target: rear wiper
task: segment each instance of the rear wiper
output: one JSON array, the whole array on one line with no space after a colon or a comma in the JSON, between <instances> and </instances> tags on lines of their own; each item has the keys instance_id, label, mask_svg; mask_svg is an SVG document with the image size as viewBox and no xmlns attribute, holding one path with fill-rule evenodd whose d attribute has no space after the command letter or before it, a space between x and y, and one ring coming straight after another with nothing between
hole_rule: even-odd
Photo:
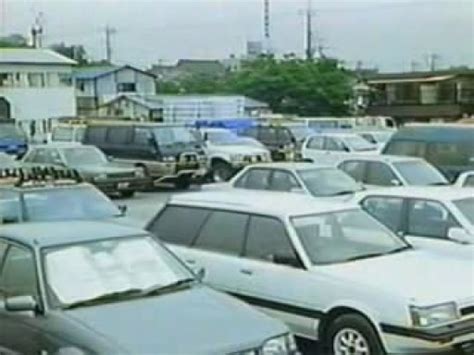
<instances>
[{"instance_id":1,"label":"rear wiper","mask_svg":"<svg viewBox=\"0 0 474 355\"><path fill-rule=\"evenodd\" d=\"M168 292L173 291L180 288L180 287L185 285L188 286L196 281L194 278L185 278L169 284L165 285L160 285L151 287L147 289L142 292L142 295L148 296L155 295Z\"/></svg>"},{"instance_id":2,"label":"rear wiper","mask_svg":"<svg viewBox=\"0 0 474 355\"><path fill-rule=\"evenodd\" d=\"M138 296L142 294L143 290L138 288L134 288L123 291L108 293L102 295L91 299L76 302L68 305L63 308L66 309L72 309L82 307L91 306L97 304L111 301L115 301L129 298L134 296Z\"/></svg>"}]
</instances>

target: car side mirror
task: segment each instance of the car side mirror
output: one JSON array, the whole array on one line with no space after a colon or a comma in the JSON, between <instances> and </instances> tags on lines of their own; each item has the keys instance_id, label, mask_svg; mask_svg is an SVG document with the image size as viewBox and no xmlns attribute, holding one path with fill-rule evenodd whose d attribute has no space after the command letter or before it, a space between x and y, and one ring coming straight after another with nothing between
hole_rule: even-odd
<instances>
[{"instance_id":1,"label":"car side mirror","mask_svg":"<svg viewBox=\"0 0 474 355\"><path fill-rule=\"evenodd\" d=\"M126 206L128 205L119 205L118 208L121 214L121 216L125 216L127 212L128 207Z\"/></svg>"},{"instance_id":2,"label":"car side mirror","mask_svg":"<svg viewBox=\"0 0 474 355\"><path fill-rule=\"evenodd\" d=\"M390 184L393 186L401 186L401 182L397 179L392 179L391 181L390 179Z\"/></svg>"},{"instance_id":3,"label":"car side mirror","mask_svg":"<svg viewBox=\"0 0 474 355\"><path fill-rule=\"evenodd\" d=\"M469 244L474 243L474 235L472 235L465 230L465 229L457 227L453 227L448 230L448 237L452 240L453 240L462 244Z\"/></svg>"},{"instance_id":4,"label":"car side mirror","mask_svg":"<svg viewBox=\"0 0 474 355\"><path fill-rule=\"evenodd\" d=\"M203 136L203 140L206 144L209 140L208 133L204 133Z\"/></svg>"},{"instance_id":5,"label":"car side mirror","mask_svg":"<svg viewBox=\"0 0 474 355\"><path fill-rule=\"evenodd\" d=\"M206 269L204 267L200 267L193 270L193 271L196 277L196 279L202 282L204 279L206 275Z\"/></svg>"},{"instance_id":6,"label":"car side mirror","mask_svg":"<svg viewBox=\"0 0 474 355\"><path fill-rule=\"evenodd\" d=\"M14 312L23 312L28 311L37 312L38 310L38 305L34 298L31 296L18 296L14 297L6 298L5 303L5 308L7 311Z\"/></svg>"}]
</instances>

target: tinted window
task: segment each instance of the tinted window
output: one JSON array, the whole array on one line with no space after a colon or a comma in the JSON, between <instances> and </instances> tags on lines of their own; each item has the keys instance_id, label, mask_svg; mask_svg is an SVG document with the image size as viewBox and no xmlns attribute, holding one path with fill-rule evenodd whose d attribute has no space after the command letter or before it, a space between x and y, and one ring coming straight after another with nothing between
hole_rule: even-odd
<instances>
[{"instance_id":1,"label":"tinted window","mask_svg":"<svg viewBox=\"0 0 474 355\"><path fill-rule=\"evenodd\" d=\"M395 181L399 181L395 175L392 170L387 164L376 162L368 162L367 169L366 178L365 183L370 185L385 186L391 186L396 185Z\"/></svg>"},{"instance_id":2,"label":"tinted window","mask_svg":"<svg viewBox=\"0 0 474 355\"><path fill-rule=\"evenodd\" d=\"M338 139L330 137L326 137L326 140L325 149L329 151L345 151L344 146Z\"/></svg>"},{"instance_id":3,"label":"tinted window","mask_svg":"<svg viewBox=\"0 0 474 355\"><path fill-rule=\"evenodd\" d=\"M251 217L249 227L245 255L248 257L271 262L296 266L300 264L297 256L286 233L283 223L273 218L261 217Z\"/></svg>"},{"instance_id":4,"label":"tinted window","mask_svg":"<svg viewBox=\"0 0 474 355\"><path fill-rule=\"evenodd\" d=\"M243 131L242 135L254 138L257 138L257 134L258 132L256 128L249 128Z\"/></svg>"},{"instance_id":5,"label":"tinted window","mask_svg":"<svg viewBox=\"0 0 474 355\"><path fill-rule=\"evenodd\" d=\"M130 139L130 127L110 127L107 134L107 140L109 143L116 144L125 144L129 143Z\"/></svg>"},{"instance_id":6,"label":"tinted window","mask_svg":"<svg viewBox=\"0 0 474 355\"><path fill-rule=\"evenodd\" d=\"M324 137L314 137L310 139L307 145L308 148L310 149L319 150L323 150L324 144Z\"/></svg>"},{"instance_id":7,"label":"tinted window","mask_svg":"<svg viewBox=\"0 0 474 355\"><path fill-rule=\"evenodd\" d=\"M216 211L212 213L202 229L196 241L195 246L199 248L218 251L226 253L238 255L241 253L245 236L245 232L248 216L248 215L229 212Z\"/></svg>"},{"instance_id":8,"label":"tinted window","mask_svg":"<svg viewBox=\"0 0 474 355\"><path fill-rule=\"evenodd\" d=\"M27 249L12 246L9 249L5 259L0 277L0 292L3 292L5 296L9 297L30 295L35 297L37 294L37 286L36 271L33 254Z\"/></svg>"},{"instance_id":9,"label":"tinted window","mask_svg":"<svg viewBox=\"0 0 474 355\"><path fill-rule=\"evenodd\" d=\"M150 144L150 140L152 137L152 135L149 129L143 128L135 128L134 133L134 144L138 145L147 146Z\"/></svg>"},{"instance_id":10,"label":"tinted window","mask_svg":"<svg viewBox=\"0 0 474 355\"><path fill-rule=\"evenodd\" d=\"M106 136L107 132L107 128L105 127L89 127L86 132L86 142L91 143L96 143L101 144L105 143Z\"/></svg>"},{"instance_id":11,"label":"tinted window","mask_svg":"<svg viewBox=\"0 0 474 355\"><path fill-rule=\"evenodd\" d=\"M401 221L403 202L402 198L382 197L369 197L363 201L363 205L364 209L381 222L393 231L398 232L401 226Z\"/></svg>"},{"instance_id":12,"label":"tinted window","mask_svg":"<svg viewBox=\"0 0 474 355\"><path fill-rule=\"evenodd\" d=\"M428 163L422 160L420 161L397 162L393 164L402 177L406 180L409 185L442 185L448 183L446 179L438 170Z\"/></svg>"},{"instance_id":13,"label":"tinted window","mask_svg":"<svg viewBox=\"0 0 474 355\"><path fill-rule=\"evenodd\" d=\"M259 135L259 139L263 142L267 143L268 144L276 144L278 143L277 134L277 129L270 127L265 127L260 129Z\"/></svg>"},{"instance_id":14,"label":"tinted window","mask_svg":"<svg viewBox=\"0 0 474 355\"><path fill-rule=\"evenodd\" d=\"M426 152L426 143L422 142L412 141L394 140L396 141L390 141L385 149L384 154L398 155L409 156L424 157Z\"/></svg>"},{"instance_id":15,"label":"tinted window","mask_svg":"<svg viewBox=\"0 0 474 355\"><path fill-rule=\"evenodd\" d=\"M169 206L161 213L159 217L152 222L148 229L159 238L165 242L182 245L189 245L195 238L210 212L204 209L192 208L185 207Z\"/></svg>"},{"instance_id":16,"label":"tinted window","mask_svg":"<svg viewBox=\"0 0 474 355\"><path fill-rule=\"evenodd\" d=\"M269 189L271 190L289 192L293 189L301 188L301 185L297 181L295 177L291 173L283 171L274 171L272 175L271 181Z\"/></svg>"},{"instance_id":17,"label":"tinted window","mask_svg":"<svg viewBox=\"0 0 474 355\"><path fill-rule=\"evenodd\" d=\"M408 213L408 235L421 236L440 238L447 238L447 233L449 228L459 226L447 209L441 204L437 202L424 200L413 200L409 202Z\"/></svg>"},{"instance_id":18,"label":"tinted window","mask_svg":"<svg viewBox=\"0 0 474 355\"><path fill-rule=\"evenodd\" d=\"M269 185L269 181L271 170L267 169L250 169L247 173L240 178L235 184L235 187L250 189L254 189L261 190L267 189Z\"/></svg>"},{"instance_id":19,"label":"tinted window","mask_svg":"<svg viewBox=\"0 0 474 355\"><path fill-rule=\"evenodd\" d=\"M428 146L428 151L426 157L426 159L435 165L439 165L443 166L450 165L463 165L468 164L469 158L471 157L471 153L468 150L468 145L464 143L430 143Z\"/></svg>"},{"instance_id":20,"label":"tinted window","mask_svg":"<svg viewBox=\"0 0 474 355\"><path fill-rule=\"evenodd\" d=\"M359 182L364 182L364 178L365 168L366 163L361 161L357 162L358 161L348 161L343 163L338 167L352 177L355 180Z\"/></svg>"}]
</instances>

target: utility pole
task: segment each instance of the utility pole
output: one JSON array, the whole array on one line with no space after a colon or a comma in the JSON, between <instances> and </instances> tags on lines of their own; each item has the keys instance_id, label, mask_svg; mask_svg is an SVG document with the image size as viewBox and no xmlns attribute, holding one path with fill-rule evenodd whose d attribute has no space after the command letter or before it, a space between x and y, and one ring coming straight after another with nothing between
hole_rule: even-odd
<instances>
[{"instance_id":1,"label":"utility pole","mask_svg":"<svg viewBox=\"0 0 474 355\"><path fill-rule=\"evenodd\" d=\"M264 0L264 41L265 51L268 56L272 53L271 45L270 28L270 0Z\"/></svg>"},{"instance_id":2,"label":"utility pole","mask_svg":"<svg viewBox=\"0 0 474 355\"><path fill-rule=\"evenodd\" d=\"M105 37L106 61L109 63L111 63L112 59L112 49L111 38L115 33L116 35L116 29L107 25L105 28Z\"/></svg>"},{"instance_id":3,"label":"utility pole","mask_svg":"<svg viewBox=\"0 0 474 355\"><path fill-rule=\"evenodd\" d=\"M34 22L31 28L32 44L33 48L41 48L43 44L43 13L40 12L36 17Z\"/></svg>"},{"instance_id":4,"label":"utility pole","mask_svg":"<svg viewBox=\"0 0 474 355\"><path fill-rule=\"evenodd\" d=\"M314 12L312 8L312 0L307 0L306 19L306 59L310 61L314 59L314 55L315 51L314 47L313 30L313 18Z\"/></svg>"}]
</instances>

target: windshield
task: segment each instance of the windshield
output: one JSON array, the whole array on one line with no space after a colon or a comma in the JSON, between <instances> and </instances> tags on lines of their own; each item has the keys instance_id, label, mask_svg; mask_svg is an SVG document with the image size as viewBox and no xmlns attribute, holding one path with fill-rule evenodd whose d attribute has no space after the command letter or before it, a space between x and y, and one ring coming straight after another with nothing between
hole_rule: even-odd
<instances>
[{"instance_id":1,"label":"windshield","mask_svg":"<svg viewBox=\"0 0 474 355\"><path fill-rule=\"evenodd\" d=\"M351 210L345 211L293 218L292 223L312 263L318 265L345 262L365 258L373 257L390 253L407 248L407 244L399 238L392 234L387 229L364 212L360 210Z\"/></svg>"},{"instance_id":2,"label":"windshield","mask_svg":"<svg viewBox=\"0 0 474 355\"><path fill-rule=\"evenodd\" d=\"M467 198L459 200L453 201L454 205L457 207L470 223L474 226L474 197L470 198Z\"/></svg>"},{"instance_id":3,"label":"windshield","mask_svg":"<svg viewBox=\"0 0 474 355\"><path fill-rule=\"evenodd\" d=\"M24 192L24 200L25 218L29 221L51 221L85 219L106 219L120 216L121 213L114 203L94 187L90 186L86 186L76 187L55 188L40 190L33 190Z\"/></svg>"},{"instance_id":4,"label":"windshield","mask_svg":"<svg viewBox=\"0 0 474 355\"><path fill-rule=\"evenodd\" d=\"M177 143L196 144L198 143L196 139L189 130L183 127L164 127L162 128L157 128L153 129L157 142L159 146L166 145L172 145Z\"/></svg>"},{"instance_id":5,"label":"windshield","mask_svg":"<svg viewBox=\"0 0 474 355\"><path fill-rule=\"evenodd\" d=\"M287 126L287 127L291 132L297 141L302 141L308 137L309 136L314 134L315 132L308 127L303 125L301 126Z\"/></svg>"},{"instance_id":6,"label":"windshield","mask_svg":"<svg viewBox=\"0 0 474 355\"><path fill-rule=\"evenodd\" d=\"M306 187L314 197L325 197L351 193L362 190L362 187L353 178L341 171L335 168L322 168L324 169L301 170L297 172L303 181Z\"/></svg>"},{"instance_id":7,"label":"windshield","mask_svg":"<svg viewBox=\"0 0 474 355\"><path fill-rule=\"evenodd\" d=\"M12 124L0 124L0 139L10 139L23 140L25 139L25 135L21 132L19 128Z\"/></svg>"},{"instance_id":8,"label":"windshield","mask_svg":"<svg viewBox=\"0 0 474 355\"><path fill-rule=\"evenodd\" d=\"M357 135L345 136L342 138L345 144L349 146L350 147L352 151L368 151L375 150L378 148L373 144L369 143L368 141L361 137Z\"/></svg>"},{"instance_id":9,"label":"windshield","mask_svg":"<svg viewBox=\"0 0 474 355\"><path fill-rule=\"evenodd\" d=\"M107 159L103 152L98 149L94 147L83 147L79 146L75 148L69 148L63 149L64 155L68 165L76 166L87 165L102 165L107 162Z\"/></svg>"},{"instance_id":10,"label":"windshield","mask_svg":"<svg viewBox=\"0 0 474 355\"><path fill-rule=\"evenodd\" d=\"M398 171L407 182L410 185L444 185L448 183L446 179L438 170L428 163L424 161L408 161L404 162L398 162L392 163Z\"/></svg>"},{"instance_id":11,"label":"windshield","mask_svg":"<svg viewBox=\"0 0 474 355\"><path fill-rule=\"evenodd\" d=\"M185 279L189 280L192 276L174 257L149 236L139 237L135 236L128 238L112 239L82 243L51 249L47 249L43 252L47 287L49 297L52 307L68 308L75 304L100 299L95 304L116 301L120 294L132 291L138 291L134 296L145 296L148 289L164 287ZM113 296L109 298L101 298L108 295Z\"/></svg>"},{"instance_id":12,"label":"windshield","mask_svg":"<svg viewBox=\"0 0 474 355\"><path fill-rule=\"evenodd\" d=\"M223 130L221 131L211 131L205 132L209 141L213 144L216 145L242 145L240 144L248 145L248 143L247 143L238 136L232 132Z\"/></svg>"}]
</instances>

